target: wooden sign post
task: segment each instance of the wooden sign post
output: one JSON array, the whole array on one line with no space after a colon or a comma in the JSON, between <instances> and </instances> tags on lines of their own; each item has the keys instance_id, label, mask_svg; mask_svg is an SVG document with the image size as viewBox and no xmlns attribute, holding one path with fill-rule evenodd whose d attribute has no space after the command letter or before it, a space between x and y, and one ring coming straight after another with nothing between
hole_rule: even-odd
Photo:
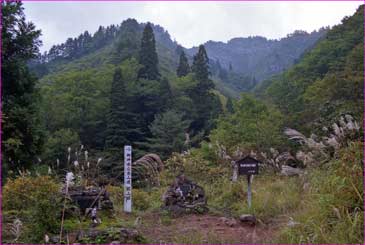
<instances>
[{"instance_id":1,"label":"wooden sign post","mask_svg":"<svg viewBox=\"0 0 365 245\"><path fill-rule=\"evenodd\" d=\"M125 146L124 147L124 212L130 213L132 210L132 147L127 145Z\"/></svg>"},{"instance_id":2,"label":"wooden sign post","mask_svg":"<svg viewBox=\"0 0 365 245\"><path fill-rule=\"evenodd\" d=\"M251 157L247 156L247 157L241 159L235 162L238 166L238 174L241 175L246 175L247 177L248 186L247 193L247 199L249 208L251 208L252 198L251 184L252 182L252 175L257 175L259 172L259 161Z\"/></svg>"}]
</instances>

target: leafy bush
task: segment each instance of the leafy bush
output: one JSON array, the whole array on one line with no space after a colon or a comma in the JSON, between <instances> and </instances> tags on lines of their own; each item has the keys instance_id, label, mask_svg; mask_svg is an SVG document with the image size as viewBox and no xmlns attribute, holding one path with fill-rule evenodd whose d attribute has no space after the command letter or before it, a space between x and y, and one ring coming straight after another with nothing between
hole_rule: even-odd
<instances>
[{"instance_id":1,"label":"leafy bush","mask_svg":"<svg viewBox=\"0 0 365 245\"><path fill-rule=\"evenodd\" d=\"M148 209L150 206L150 199L149 195L145 191L138 189L134 189L132 190L133 208L135 208L137 210L143 211Z\"/></svg>"},{"instance_id":2,"label":"leafy bush","mask_svg":"<svg viewBox=\"0 0 365 245\"><path fill-rule=\"evenodd\" d=\"M45 162L55 165L58 158L61 164L65 164L67 161L67 150L70 146L73 150L80 144L80 140L78 134L74 131L70 129L60 129L52 134L48 137L44 149L43 157ZM60 167L66 167L65 165Z\"/></svg>"},{"instance_id":3,"label":"leafy bush","mask_svg":"<svg viewBox=\"0 0 365 245\"><path fill-rule=\"evenodd\" d=\"M151 205L151 198L148 192L145 191L140 189L133 188L132 191L132 197L133 205L132 210L144 211L148 209ZM124 205L124 192L123 187L111 186L107 186L107 190L113 203L116 207L120 207Z\"/></svg>"},{"instance_id":4,"label":"leafy bush","mask_svg":"<svg viewBox=\"0 0 365 245\"><path fill-rule=\"evenodd\" d=\"M166 170L162 175L162 183L166 184L166 185L170 184L175 177L183 171L187 177L197 182L212 182L216 181L216 179L227 175L230 170L230 166L225 166L221 165L216 162L208 160L203 159L204 155L203 155L198 151L194 151L188 155L174 154L165 162L165 166Z\"/></svg>"},{"instance_id":5,"label":"leafy bush","mask_svg":"<svg viewBox=\"0 0 365 245\"><path fill-rule=\"evenodd\" d=\"M20 210L19 218L24 221L26 228L26 235L31 242L39 242L47 232L48 233L57 232L59 225L59 219L61 198L59 192L60 186L48 176L32 177L21 176L15 179L9 179L5 185L3 191L3 208L5 211L10 210Z\"/></svg>"},{"instance_id":6,"label":"leafy bush","mask_svg":"<svg viewBox=\"0 0 365 245\"><path fill-rule=\"evenodd\" d=\"M283 145L283 138L282 134L283 124L283 115L277 109L272 106L269 106L247 94L242 94L241 99L234 103L234 113L219 119L217 123L217 128L213 130L209 137L211 142L218 143L225 146L230 153L236 150L238 146L249 149L266 150L273 146L277 147Z\"/></svg>"}]
</instances>

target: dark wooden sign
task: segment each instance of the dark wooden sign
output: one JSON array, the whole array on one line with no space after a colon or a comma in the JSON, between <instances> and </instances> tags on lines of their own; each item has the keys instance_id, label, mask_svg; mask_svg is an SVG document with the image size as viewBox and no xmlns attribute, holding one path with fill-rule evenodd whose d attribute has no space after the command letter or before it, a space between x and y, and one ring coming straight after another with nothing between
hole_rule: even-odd
<instances>
[{"instance_id":1,"label":"dark wooden sign","mask_svg":"<svg viewBox=\"0 0 365 245\"><path fill-rule=\"evenodd\" d=\"M261 162L251 157L248 156L236 161L236 163L238 166L238 174L241 175L255 175L259 174L259 163Z\"/></svg>"}]
</instances>

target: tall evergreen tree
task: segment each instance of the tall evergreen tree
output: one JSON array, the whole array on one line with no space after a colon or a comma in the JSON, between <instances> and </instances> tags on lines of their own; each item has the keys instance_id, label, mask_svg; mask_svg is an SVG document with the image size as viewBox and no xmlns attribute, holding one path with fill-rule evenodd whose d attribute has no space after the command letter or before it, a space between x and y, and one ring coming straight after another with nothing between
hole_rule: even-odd
<instances>
[{"instance_id":1,"label":"tall evergreen tree","mask_svg":"<svg viewBox=\"0 0 365 245\"><path fill-rule=\"evenodd\" d=\"M110 111L108 115L107 127L106 134L106 148L121 148L128 142L127 135L129 131L127 123L128 118L128 114L126 110L126 87L122 76L122 72L120 68L116 68L114 73L110 97L111 103Z\"/></svg>"},{"instance_id":2,"label":"tall evergreen tree","mask_svg":"<svg viewBox=\"0 0 365 245\"><path fill-rule=\"evenodd\" d=\"M152 137L148 138L148 143L145 144L150 151L158 153L164 160L169 157L172 152L181 152L185 146L184 144L186 136L185 135L187 129L189 125L189 121L183 120L183 115L174 111L167 111L162 114L156 115L155 119L150 126L150 130L152 134Z\"/></svg>"},{"instance_id":3,"label":"tall evergreen tree","mask_svg":"<svg viewBox=\"0 0 365 245\"><path fill-rule=\"evenodd\" d=\"M195 75L195 76L199 81L208 80L209 78L210 73L209 70L209 61L204 45L200 45L199 48L198 53L194 56L193 61L192 70Z\"/></svg>"},{"instance_id":4,"label":"tall evergreen tree","mask_svg":"<svg viewBox=\"0 0 365 245\"><path fill-rule=\"evenodd\" d=\"M41 31L36 29L33 23L26 21L21 2L2 1L2 50L1 54L2 66L1 72L2 90L1 100L2 106L2 167L15 170L16 168L31 164L32 160L39 151L42 141L35 103L39 97L36 93L35 86L36 79L28 70L27 63L30 59L35 58L38 53L38 48L41 43L39 39Z\"/></svg>"},{"instance_id":5,"label":"tall evergreen tree","mask_svg":"<svg viewBox=\"0 0 365 245\"><path fill-rule=\"evenodd\" d=\"M221 111L221 105L219 99L215 94L211 93L211 89L213 89L214 85L213 81L209 79L210 72L209 71L209 60L207 54L203 45L200 45L198 52L194 57L192 69L194 76L197 81L196 86L189 91L189 96L193 101L196 111L196 117L191 124L191 129L196 132L200 131L204 131L207 133L212 127L212 119L216 118Z\"/></svg>"},{"instance_id":6,"label":"tall evergreen tree","mask_svg":"<svg viewBox=\"0 0 365 245\"><path fill-rule=\"evenodd\" d=\"M178 77L186 76L189 72L190 74L190 68L187 57L186 56L183 50L180 55L180 58L178 67L176 72Z\"/></svg>"},{"instance_id":7,"label":"tall evergreen tree","mask_svg":"<svg viewBox=\"0 0 365 245\"><path fill-rule=\"evenodd\" d=\"M231 114L235 112L234 111L233 102L231 98L230 97L227 99L226 108L227 113Z\"/></svg>"},{"instance_id":8,"label":"tall evergreen tree","mask_svg":"<svg viewBox=\"0 0 365 245\"><path fill-rule=\"evenodd\" d=\"M141 78L149 80L158 80L160 79L160 75L158 67L158 56L156 50L155 43L155 39L154 35L153 30L150 23L147 23L147 24L144 29L142 38L141 43L141 47L139 55L139 62L142 66L143 67L139 70L138 77L139 78Z\"/></svg>"}]
</instances>

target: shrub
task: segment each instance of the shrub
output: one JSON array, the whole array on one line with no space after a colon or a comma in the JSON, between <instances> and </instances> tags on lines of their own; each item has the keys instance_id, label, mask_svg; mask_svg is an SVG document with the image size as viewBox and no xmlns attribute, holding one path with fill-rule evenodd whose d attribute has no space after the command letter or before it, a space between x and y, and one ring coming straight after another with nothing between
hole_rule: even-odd
<instances>
[{"instance_id":1,"label":"shrub","mask_svg":"<svg viewBox=\"0 0 365 245\"><path fill-rule=\"evenodd\" d=\"M56 159L60 159L59 160L62 165L61 168L65 168L65 165L67 161L67 151L68 147L75 149L80 143L79 137L77 133L70 129L60 129L48 137L42 157L43 157L43 161L49 164L56 165Z\"/></svg>"},{"instance_id":2,"label":"shrub","mask_svg":"<svg viewBox=\"0 0 365 245\"><path fill-rule=\"evenodd\" d=\"M150 199L149 195L145 191L138 189L133 189L132 192L133 207L137 210L142 211L147 210L150 206Z\"/></svg>"},{"instance_id":3,"label":"shrub","mask_svg":"<svg viewBox=\"0 0 365 245\"><path fill-rule=\"evenodd\" d=\"M9 179L5 185L3 191L3 208L5 211L14 210L21 210L19 218L23 220L25 224L27 233L26 235L31 242L40 242L45 233L57 232L59 225L60 202L61 198L59 192L60 186L48 176L32 177L21 177L21 176L15 179Z\"/></svg>"},{"instance_id":4,"label":"shrub","mask_svg":"<svg viewBox=\"0 0 365 245\"><path fill-rule=\"evenodd\" d=\"M229 166L223 166L211 161L205 160L202 158L199 152L194 152L189 155L173 154L172 157L165 162L165 167L167 171L164 173L162 173L163 178L161 182L165 184L170 184L176 176L182 172L190 179L196 182L215 182L219 178L223 176L227 176L231 171Z\"/></svg>"},{"instance_id":5,"label":"shrub","mask_svg":"<svg viewBox=\"0 0 365 245\"><path fill-rule=\"evenodd\" d=\"M148 192L145 191L141 189L133 188L132 191L132 201L133 203L132 210L144 211L151 207L151 198ZM116 207L122 207L124 204L124 192L123 187L113 186L108 185L110 186L107 186L107 190L113 203Z\"/></svg>"}]
</instances>

